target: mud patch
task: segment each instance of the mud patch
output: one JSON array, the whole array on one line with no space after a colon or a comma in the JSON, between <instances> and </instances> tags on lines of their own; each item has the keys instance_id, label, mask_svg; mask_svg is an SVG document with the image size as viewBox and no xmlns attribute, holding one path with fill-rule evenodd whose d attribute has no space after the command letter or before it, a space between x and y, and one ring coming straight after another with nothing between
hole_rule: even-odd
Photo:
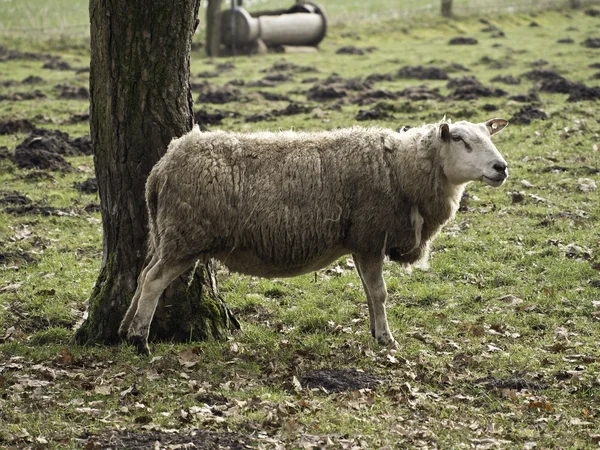
<instances>
[{"instance_id":1,"label":"mud patch","mask_svg":"<svg viewBox=\"0 0 600 450\"><path fill-rule=\"evenodd\" d=\"M385 380L361 371L354 369L349 369L327 370L324 369L311 371L301 378L300 381L302 386L309 389L323 389L329 393L334 393L359 390L360 389L374 389L383 384Z\"/></svg>"},{"instance_id":2,"label":"mud patch","mask_svg":"<svg viewBox=\"0 0 600 450\"><path fill-rule=\"evenodd\" d=\"M510 124L519 124L526 125L530 123L535 120L549 120L547 115L543 110L538 109L531 105L528 105L521 108L510 120Z\"/></svg>"},{"instance_id":3,"label":"mud patch","mask_svg":"<svg viewBox=\"0 0 600 450\"><path fill-rule=\"evenodd\" d=\"M536 91L532 91L527 94L522 94L514 95L509 97L509 100L515 101L521 103L536 103L540 102L540 98Z\"/></svg>"},{"instance_id":4,"label":"mud patch","mask_svg":"<svg viewBox=\"0 0 600 450\"><path fill-rule=\"evenodd\" d=\"M220 75L219 72L215 71L205 71L198 73L196 76L199 78L215 78L219 76Z\"/></svg>"},{"instance_id":5,"label":"mud patch","mask_svg":"<svg viewBox=\"0 0 600 450\"><path fill-rule=\"evenodd\" d=\"M2 95L0 95L0 100L5 101L17 101L32 100L42 98L46 98L45 94L39 90L35 89L37 90L26 92L18 92Z\"/></svg>"},{"instance_id":6,"label":"mud patch","mask_svg":"<svg viewBox=\"0 0 600 450\"><path fill-rule=\"evenodd\" d=\"M379 120L386 119L392 117L389 112L377 105L373 108L368 110L359 110L359 111L356 117L356 121Z\"/></svg>"},{"instance_id":7,"label":"mud patch","mask_svg":"<svg viewBox=\"0 0 600 450\"><path fill-rule=\"evenodd\" d=\"M198 123L201 127L208 125L218 125L222 124L222 120L226 118L233 118L240 117L240 113L229 111L216 111L212 113L205 110L199 110L195 112L194 117L195 123Z\"/></svg>"},{"instance_id":8,"label":"mud patch","mask_svg":"<svg viewBox=\"0 0 600 450\"><path fill-rule=\"evenodd\" d=\"M418 86L412 86L408 87L403 90L398 92L398 95L401 96L406 97L413 101L428 100L442 100L443 96L439 92L439 88L430 88L426 85L422 85Z\"/></svg>"},{"instance_id":9,"label":"mud patch","mask_svg":"<svg viewBox=\"0 0 600 450\"><path fill-rule=\"evenodd\" d=\"M574 44L575 42L573 39L569 38L562 38L555 41L559 44Z\"/></svg>"},{"instance_id":10,"label":"mud patch","mask_svg":"<svg viewBox=\"0 0 600 450\"><path fill-rule=\"evenodd\" d=\"M15 191L11 192L0 193L0 205L8 205L6 204L13 205L15 204L19 205L23 205L30 204L32 199Z\"/></svg>"},{"instance_id":11,"label":"mud patch","mask_svg":"<svg viewBox=\"0 0 600 450\"><path fill-rule=\"evenodd\" d=\"M345 79L336 74L333 74L326 79L313 85L309 90L307 96L308 100L324 101L343 98L349 96L351 91L365 91L371 88L372 82L367 81L360 78Z\"/></svg>"},{"instance_id":12,"label":"mud patch","mask_svg":"<svg viewBox=\"0 0 600 450\"><path fill-rule=\"evenodd\" d=\"M260 91L258 92L265 100L270 101L291 101L289 97L285 95L277 93L274 93L266 91Z\"/></svg>"},{"instance_id":13,"label":"mud patch","mask_svg":"<svg viewBox=\"0 0 600 450\"><path fill-rule=\"evenodd\" d=\"M312 107L293 102L290 102L284 109L278 110L273 110L271 113L275 116L288 116L312 112Z\"/></svg>"},{"instance_id":14,"label":"mud patch","mask_svg":"<svg viewBox=\"0 0 600 450\"><path fill-rule=\"evenodd\" d=\"M394 100L398 98L398 94L387 90L381 89L376 89L360 93L351 103L362 105L367 105L379 100Z\"/></svg>"},{"instance_id":15,"label":"mud patch","mask_svg":"<svg viewBox=\"0 0 600 450\"><path fill-rule=\"evenodd\" d=\"M20 119L12 120L0 120L0 135L6 135L18 133L28 133L34 130L35 126L29 121L25 119Z\"/></svg>"},{"instance_id":16,"label":"mud patch","mask_svg":"<svg viewBox=\"0 0 600 450\"><path fill-rule=\"evenodd\" d=\"M73 70L73 69L67 62L62 60L59 58L52 58L51 60L46 63L42 66L43 69L56 70L64 71Z\"/></svg>"},{"instance_id":17,"label":"mud patch","mask_svg":"<svg viewBox=\"0 0 600 450\"><path fill-rule=\"evenodd\" d=\"M489 80L492 82L496 82L505 84L510 85L519 85L521 82L521 80L511 75L499 75Z\"/></svg>"},{"instance_id":18,"label":"mud patch","mask_svg":"<svg viewBox=\"0 0 600 450\"><path fill-rule=\"evenodd\" d=\"M370 53L378 49L376 47L372 47L360 48L353 46L345 46L340 48L336 51L336 54L353 55L364 55Z\"/></svg>"},{"instance_id":19,"label":"mud patch","mask_svg":"<svg viewBox=\"0 0 600 450\"><path fill-rule=\"evenodd\" d=\"M55 86L55 88L58 92L58 98L65 99L74 99L89 100L89 90L84 87L77 87L67 84L60 84Z\"/></svg>"},{"instance_id":20,"label":"mud patch","mask_svg":"<svg viewBox=\"0 0 600 450\"><path fill-rule=\"evenodd\" d=\"M311 72L318 73L319 71L316 67L310 66L301 66L293 63L282 61L284 62L279 62L274 64L270 68L262 70L261 72L271 73L274 72L288 72L303 73L307 73Z\"/></svg>"},{"instance_id":21,"label":"mud patch","mask_svg":"<svg viewBox=\"0 0 600 450\"><path fill-rule=\"evenodd\" d=\"M36 128L28 135L25 138L16 148L15 154L20 150L24 149L31 150L43 150L60 155L71 156L92 155L91 140L87 135L79 138L71 139L68 134L57 130L49 130Z\"/></svg>"},{"instance_id":22,"label":"mud patch","mask_svg":"<svg viewBox=\"0 0 600 450\"><path fill-rule=\"evenodd\" d=\"M73 187L79 191L85 194L95 194L98 190L98 184L96 178L88 178L83 182L75 182Z\"/></svg>"},{"instance_id":23,"label":"mud patch","mask_svg":"<svg viewBox=\"0 0 600 450\"><path fill-rule=\"evenodd\" d=\"M279 72L280 73L274 73L267 75L263 78L264 81L276 83L284 82L293 81L293 76L287 73L283 73Z\"/></svg>"},{"instance_id":24,"label":"mud patch","mask_svg":"<svg viewBox=\"0 0 600 450\"><path fill-rule=\"evenodd\" d=\"M45 83L45 81L42 77L36 76L31 75L22 80L21 84L31 85L36 84L40 84Z\"/></svg>"},{"instance_id":25,"label":"mud patch","mask_svg":"<svg viewBox=\"0 0 600 450\"><path fill-rule=\"evenodd\" d=\"M247 116L246 115L245 122L249 123L253 123L265 121L269 121L274 120L272 114L268 113L260 113L256 114L252 114Z\"/></svg>"},{"instance_id":26,"label":"mud patch","mask_svg":"<svg viewBox=\"0 0 600 450\"><path fill-rule=\"evenodd\" d=\"M564 77L557 72L553 70L547 69L535 69L522 74L521 76L531 81L555 80L556 79L564 79Z\"/></svg>"},{"instance_id":27,"label":"mud patch","mask_svg":"<svg viewBox=\"0 0 600 450\"><path fill-rule=\"evenodd\" d=\"M56 171L69 171L73 170L71 165L59 154L49 151L41 149L35 149L21 148L14 151L16 152L14 158L16 166L22 169L38 169Z\"/></svg>"},{"instance_id":28,"label":"mud patch","mask_svg":"<svg viewBox=\"0 0 600 450\"><path fill-rule=\"evenodd\" d=\"M366 77L366 81L371 83L385 81L393 81L393 77L392 74L383 74L375 73Z\"/></svg>"},{"instance_id":29,"label":"mud patch","mask_svg":"<svg viewBox=\"0 0 600 450\"><path fill-rule=\"evenodd\" d=\"M449 89L453 89L464 86L469 85L481 85L481 83L476 77L472 76L460 76L462 77L457 77L450 79L446 86Z\"/></svg>"},{"instance_id":30,"label":"mud patch","mask_svg":"<svg viewBox=\"0 0 600 450\"><path fill-rule=\"evenodd\" d=\"M542 81L538 88L541 92L570 94L566 101L570 102L589 101L595 100L600 98L600 87L591 87L579 82L573 82L564 78L554 79Z\"/></svg>"},{"instance_id":31,"label":"mud patch","mask_svg":"<svg viewBox=\"0 0 600 450\"><path fill-rule=\"evenodd\" d=\"M498 97L505 96L507 93L501 89L497 88L489 88L480 83L475 77L461 77L458 79L454 79L454 84L458 85L448 97L454 100L473 100L482 97Z\"/></svg>"},{"instance_id":32,"label":"mud patch","mask_svg":"<svg viewBox=\"0 0 600 450\"><path fill-rule=\"evenodd\" d=\"M0 46L0 62L19 59L40 61L47 60L52 58L50 55L17 51L19 50L11 50L3 46Z\"/></svg>"},{"instance_id":33,"label":"mud patch","mask_svg":"<svg viewBox=\"0 0 600 450\"><path fill-rule=\"evenodd\" d=\"M442 69L437 67L411 66L404 66L399 69L397 73L397 77L401 79L408 79L431 80L448 80L449 78L448 74Z\"/></svg>"},{"instance_id":34,"label":"mud patch","mask_svg":"<svg viewBox=\"0 0 600 450\"><path fill-rule=\"evenodd\" d=\"M5 208L4 212L17 216L30 215L53 216L72 216L76 215L74 211L62 208L58 208L49 206L45 206L37 204L30 204L28 205L23 205Z\"/></svg>"},{"instance_id":35,"label":"mud patch","mask_svg":"<svg viewBox=\"0 0 600 450\"><path fill-rule=\"evenodd\" d=\"M600 48L600 38L587 38L582 44L584 47L589 48Z\"/></svg>"},{"instance_id":36,"label":"mud patch","mask_svg":"<svg viewBox=\"0 0 600 450\"><path fill-rule=\"evenodd\" d=\"M600 16L600 10L592 8L585 10L585 14L592 17L596 17Z\"/></svg>"},{"instance_id":37,"label":"mud patch","mask_svg":"<svg viewBox=\"0 0 600 450\"><path fill-rule=\"evenodd\" d=\"M453 38L447 43L450 45L474 45L478 44L478 43L477 39L470 37L459 36L454 38Z\"/></svg>"},{"instance_id":38,"label":"mud patch","mask_svg":"<svg viewBox=\"0 0 600 450\"><path fill-rule=\"evenodd\" d=\"M197 102L201 103L222 104L242 100L243 98L241 91L232 85L227 84L222 86L209 85L205 85L202 92L198 96Z\"/></svg>"},{"instance_id":39,"label":"mud patch","mask_svg":"<svg viewBox=\"0 0 600 450\"><path fill-rule=\"evenodd\" d=\"M225 431L194 430L186 433L170 433L159 431L138 432L132 431L115 431L98 436L91 437L82 443L82 448L93 449L99 448L128 449L134 450L138 449L169 448L194 448L208 450L219 450L223 449L238 450L244 450L249 448L254 441L245 436Z\"/></svg>"},{"instance_id":40,"label":"mud patch","mask_svg":"<svg viewBox=\"0 0 600 450\"><path fill-rule=\"evenodd\" d=\"M545 389L549 386L542 382L530 380L517 375L513 375L504 379L491 376L478 379L473 382L473 385L478 385L490 390L494 389L529 390L531 391Z\"/></svg>"},{"instance_id":41,"label":"mud patch","mask_svg":"<svg viewBox=\"0 0 600 450\"><path fill-rule=\"evenodd\" d=\"M36 259L26 252L9 252L5 253L0 253L0 265L7 265L20 267L21 266L32 263L37 261Z\"/></svg>"}]
</instances>

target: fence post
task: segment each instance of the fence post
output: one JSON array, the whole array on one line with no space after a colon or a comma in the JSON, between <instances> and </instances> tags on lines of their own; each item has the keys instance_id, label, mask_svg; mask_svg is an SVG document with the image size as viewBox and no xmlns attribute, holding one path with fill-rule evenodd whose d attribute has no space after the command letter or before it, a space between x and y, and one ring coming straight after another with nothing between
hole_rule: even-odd
<instances>
[{"instance_id":1,"label":"fence post","mask_svg":"<svg viewBox=\"0 0 600 450\"><path fill-rule=\"evenodd\" d=\"M441 13L443 17L452 17L452 0L441 0Z\"/></svg>"},{"instance_id":2,"label":"fence post","mask_svg":"<svg viewBox=\"0 0 600 450\"><path fill-rule=\"evenodd\" d=\"M208 56L214 57L218 57L221 40L221 18L222 0L208 0L206 12L206 51Z\"/></svg>"}]
</instances>

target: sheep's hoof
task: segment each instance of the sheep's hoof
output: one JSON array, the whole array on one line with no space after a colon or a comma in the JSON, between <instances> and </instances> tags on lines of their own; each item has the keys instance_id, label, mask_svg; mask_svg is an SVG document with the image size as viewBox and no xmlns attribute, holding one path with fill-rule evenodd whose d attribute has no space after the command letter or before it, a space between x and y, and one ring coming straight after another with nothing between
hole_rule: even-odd
<instances>
[{"instance_id":1,"label":"sheep's hoof","mask_svg":"<svg viewBox=\"0 0 600 450\"><path fill-rule=\"evenodd\" d=\"M399 346L398 342L390 335L388 336L381 336L376 340L378 341L380 345L385 346L389 349L397 349Z\"/></svg>"},{"instance_id":2,"label":"sheep's hoof","mask_svg":"<svg viewBox=\"0 0 600 450\"><path fill-rule=\"evenodd\" d=\"M150 356L151 353L149 347L145 338L141 336L129 336L128 338L128 342L134 346L135 346L136 350L139 355L143 355Z\"/></svg>"},{"instance_id":3,"label":"sheep's hoof","mask_svg":"<svg viewBox=\"0 0 600 450\"><path fill-rule=\"evenodd\" d=\"M122 324L121 325L118 331L118 336L123 340L127 340L128 330L129 327L127 325L127 327Z\"/></svg>"}]
</instances>

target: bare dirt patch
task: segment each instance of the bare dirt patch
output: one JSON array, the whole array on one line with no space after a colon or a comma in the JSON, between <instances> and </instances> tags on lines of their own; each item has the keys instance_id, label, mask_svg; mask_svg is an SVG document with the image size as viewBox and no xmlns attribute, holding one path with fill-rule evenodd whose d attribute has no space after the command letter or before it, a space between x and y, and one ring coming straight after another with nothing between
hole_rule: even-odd
<instances>
[{"instance_id":1,"label":"bare dirt patch","mask_svg":"<svg viewBox=\"0 0 600 450\"><path fill-rule=\"evenodd\" d=\"M600 48L600 38L587 38L582 44L584 47L589 48Z\"/></svg>"},{"instance_id":2,"label":"bare dirt patch","mask_svg":"<svg viewBox=\"0 0 600 450\"><path fill-rule=\"evenodd\" d=\"M85 136L73 139L66 133L58 130L51 130L36 128L29 134L25 138L16 148L17 152L19 149L40 150L44 150L61 155L70 156L92 155L91 142L89 136Z\"/></svg>"},{"instance_id":3,"label":"bare dirt patch","mask_svg":"<svg viewBox=\"0 0 600 450\"><path fill-rule=\"evenodd\" d=\"M35 127L29 120L25 119L17 119L13 120L10 119L6 120L0 120L0 135L7 135L11 134L29 132L34 131Z\"/></svg>"},{"instance_id":4,"label":"bare dirt patch","mask_svg":"<svg viewBox=\"0 0 600 450\"><path fill-rule=\"evenodd\" d=\"M89 100L89 90L84 87L78 87L68 84L60 84L55 86L58 93L58 98L65 99L74 99Z\"/></svg>"},{"instance_id":5,"label":"bare dirt patch","mask_svg":"<svg viewBox=\"0 0 600 450\"><path fill-rule=\"evenodd\" d=\"M518 375L512 375L506 378L497 378L493 376L478 379L473 382L474 385L479 385L484 387L487 389L492 389L531 390L529 391L536 390L545 389L549 386L545 383L528 379Z\"/></svg>"},{"instance_id":6,"label":"bare dirt patch","mask_svg":"<svg viewBox=\"0 0 600 450\"><path fill-rule=\"evenodd\" d=\"M353 46L346 46L339 48L336 52L336 54L353 55L364 55L368 53L371 53L377 49L376 47L372 47L360 48Z\"/></svg>"},{"instance_id":7,"label":"bare dirt patch","mask_svg":"<svg viewBox=\"0 0 600 450\"><path fill-rule=\"evenodd\" d=\"M198 123L201 127L209 125L218 125L222 124L222 120L226 118L233 118L241 116L239 113L231 111L219 111L209 112L205 110L199 110L195 112L194 117L195 123Z\"/></svg>"},{"instance_id":8,"label":"bare dirt patch","mask_svg":"<svg viewBox=\"0 0 600 450\"><path fill-rule=\"evenodd\" d=\"M0 100L7 101L15 101L32 100L40 98L46 98L46 94L37 89L36 90L25 92L17 92L8 94L0 95Z\"/></svg>"},{"instance_id":9,"label":"bare dirt patch","mask_svg":"<svg viewBox=\"0 0 600 450\"><path fill-rule=\"evenodd\" d=\"M90 437L81 447L88 449L130 449L175 448L195 448L209 450L220 450L224 449L239 450L251 448L252 440L245 436L225 431L194 430L189 432L177 433L171 433L160 431L137 432L133 431L114 431L98 436Z\"/></svg>"},{"instance_id":10,"label":"bare dirt patch","mask_svg":"<svg viewBox=\"0 0 600 450\"><path fill-rule=\"evenodd\" d=\"M519 85L521 82L521 80L511 75L499 75L489 80L492 82L496 82L505 84L510 85Z\"/></svg>"},{"instance_id":11,"label":"bare dirt patch","mask_svg":"<svg viewBox=\"0 0 600 450\"><path fill-rule=\"evenodd\" d=\"M42 66L43 69L56 70L64 71L73 70L73 68L67 62L62 60L59 58L52 58L51 60L46 63Z\"/></svg>"},{"instance_id":12,"label":"bare dirt patch","mask_svg":"<svg viewBox=\"0 0 600 450\"><path fill-rule=\"evenodd\" d=\"M398 92L399 97L400 96L406 97L412 101L427 100L442 100L443 96L439 92L439 88L430 88L426 85L422 85L418 86L412 86L408 87L403 90Z\"/></svg>"},{"instance_id":13,"label":"bare dirt patch","mask_svg":"<svg viewBox=\"0 0 600 450\"><path fill-rule=\"evenodd\" d=\"M485 86L474 77L460 77L452 80L448 83L448 87L456 86L453 92L450 93L449 98L456 100L473 100L482 97L498 97L505 96L507 93L501 89L497 88L490 88Z\"/></svg>"},{"instance_id":14,"label":"bare dirt patch","mask_svg":"<svg viewBox=\"0 0 600 450\"><path fill-rule=\"evenodd\" d=\"M96 178L88 178L83 182L75 182L74 184L74 188L83 193L88 194L93 194L97 192L98 190L98 184Z\"/></svg>"},{"instance_id":15,"label":"bare dirt patch","mask_svg":"<svg viewBox=\"0 0 600 450\"><path fill-rule=\"evenodd\" d=\"M198 97L197 102L201 103L222 104L237 101L241 101L243 98L241 91L235 87L229 84L218 86L209 84L204 86Z\"/></svg>"},{"instance_id":16,"label":"bare dirt patch","mask_svg":"<svg viewBox=\"0 0 600 450\"><path fill-rule=\"evenodd\" d=\"M453 38L447 43L450 45L474 45L478 44L478 43L477 39L470 37L459 36L454 38Z\"/></svg>"},{"instance_id":17,"label":"bare dirt patch","mask_svg":"<svg viewBox=\"0 0 600 450\"><path fill-rule=\"evenodd\" d=\"M449 79L448 73L442 69L437 67L411 66L403 66L397 72L396 77L402 79L409 79L413 78L421 80L445 80Z\"/></svg>"},{"instance_id":18,"label":"bare dirt patch","mask_svg":"<svg viewBox=\"0 0 600 450\"><path fill-rule=\"evenodd\" d=\"M547 114L543 111L531 105L528 105L523 107L510 119L510 123L513 124L527 125L536 120L548 120Z\"/></svg>"},{"instance_id":19,"label":"bare dirt patch","mask_svg":"<svg viewBox=\"0 0 600 450\"><path fill-rule=\"evenodd\" d=\"M353 391L364 389L375 389L386 381L373 375L353 369L337 369L329 370L325 369L310 371L299 380L303 387L310 389L323 389L329 393Z\"/></svg>"}]
</instances>

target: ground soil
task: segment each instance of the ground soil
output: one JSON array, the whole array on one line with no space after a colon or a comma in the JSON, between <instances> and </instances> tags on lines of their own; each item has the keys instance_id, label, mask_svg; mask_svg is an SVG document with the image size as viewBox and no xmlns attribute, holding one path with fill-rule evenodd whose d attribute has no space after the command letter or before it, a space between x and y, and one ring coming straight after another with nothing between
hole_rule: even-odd
<instances>
[{"instance_id":1,"label":"ground soil","mask_svg":"<svg viewBox=\"0 0 600 450\"><path fill-rule=\"evenodd\" d=\"M521 80L511 75L499 75L489 80L492 82L497 82L509 85L519 85L521 82Z\"/></svg>"},{"instance_id":2,"label":"ground soil","mask_svg":"<svg viewBox=\"0 0 600 450\"><path fill-rule=\"evenodd\" d=\"M19 133L29 132L34 131L35 127L29 120L25 119L17 119L13 120L10 119L6 120L0 120L0 135L5 135Z\"/></svg>"},{"instance_id":3,"label":"ground soil","mask_svg":"<svg viewBox=\"0 0 600 450\"><path fill-rule=\"evenodd\" d=\"M478 44L478 43L477 39L470 37L459 36L459 37L452 38L448 43L450 45L474 45Z\"/></svg>"},{"instance_id":4,"label":"ground soil","mask_svg":"<svg viewBox=\"0 0 600 450\"><path fill-rule=\"evenodd\" d=\"M241 100L243 96L240 90L228 84L222 86L210 85L205 86L198 96L197 102L201 103L222 104Z\"/></svg>"},{"instance_id":5,"label":"ground soil","mask_svg":"<svg viewBox=\"0 0 600 450\"><path fill-rule=\"evenodd\" d=\"M528 124L535 120L548 120L547 114L543 111L531 105L527 105L523 107L510 119L510 123L515 124L527 125Z\"/></svg>"},{"instance_id":6,"label":"ground soil","mask_svg":"<svg viewBox=\"0 0 600 450\"><path fill-rule=\"evenodd\" d=\"M384 380L364 372L359 371L355 369L343 369L325 370L310 371L299 380L302 386L309 389L323 389L329 393L352 391L368 388L373 389L384 383Z\"/></svg>"},{"instance_id":7,"label":"ground soil","mask_svg":"<svg viewBox=\"0 0 600 450\"><path fill-rule=\"evenodd\" d=\"M419 86L412 86L408 87L403 90L398 92L399 97L400 96L406 97L412 101L427 100L440 100L444 98L439 92L439 88L430 88L426 85L421 85Z\"/></svg>"},{"instance_id":8,"label":"ground soil","mask_svg":"<svg viewBox=\"0 0 600 450\"><path fill-rule=\"evenodd\" d=\"M403 66L398 70L397 74L397 78L406 79L414 78L422 80L445 80L449 79L448 74L443 69L436 67L412 66Z\"/></svg>"},{"instance_id":9,"label":"ground soil","mask_svg":"<svg viewBox=\"0 0 600 450\"><path fill-rule=\"evenodd\" d=\"M98 190L98 186L96 178L88 178L83 182L78 182L74 183L74 188L83 193L88 194L93 194L97 192Z\"/></svg>"},{"instance_id":10,"label":"ground soil","mask_svg":"<svg viewBox=\"0 0 600 450\"><path fill-rule=\"evenodd\" d=\"M170 433L162 431L146 431L142 432L128 431L115 431L92 437L82 442L82 447L89 450L104 449L129 449L134 450L138 449L169 448L193 448L207 450L239 450L251 448L252 440L248 437L225 431L194 430L187 433Z\"/></svg>"}]
</instances>

